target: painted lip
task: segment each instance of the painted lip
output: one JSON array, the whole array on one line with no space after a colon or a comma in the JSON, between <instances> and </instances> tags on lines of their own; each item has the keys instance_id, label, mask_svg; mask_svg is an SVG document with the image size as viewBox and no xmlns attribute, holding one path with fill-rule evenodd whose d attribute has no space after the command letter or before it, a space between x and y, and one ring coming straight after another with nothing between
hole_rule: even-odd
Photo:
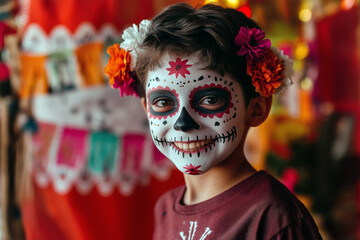
<instances>
[{"instance_id":1,"label":"painted lip","mask_svg":"<svg viewBox=\"0 0 360 240\"><path fill-rule=\"evenodd\" d=\"M176 141L178 142L171 142L171 143L176 149L182 151L180 152L195 153L202 150L203 150L209 146L209 145L213 144L216 140L212 139L208 140L203 140L186 142L182 141L184 142Z\"/></svg>"},{"instance_id":2,"label":"painted lip","mask_svg":"<svg viewBox=\"0 0 360 240\"><path fill-rule=\"evenodd\" d=\"M154 143L159 146L172 146L172 149L179 155L181 151L183 158L187 153L191 158L193 154L197 154L198 158L200 156L200 152L204 151L206 153L212 150L212 147L216 147L216 143L221 143L225 144L226 140L228 142L233 141L237 136L236 126L232 126L234 127L225 133L219 134L212 136L210 134L210 138L206 136L204 140L199 140L199 136L196 136L196 140L191 140L188 137L188 141L183 141L183 137L180 137L180 141L176 141L176 138L167 140L166 138L160 138L156 136L153 136Z\"/></svg>"}]
</instances>

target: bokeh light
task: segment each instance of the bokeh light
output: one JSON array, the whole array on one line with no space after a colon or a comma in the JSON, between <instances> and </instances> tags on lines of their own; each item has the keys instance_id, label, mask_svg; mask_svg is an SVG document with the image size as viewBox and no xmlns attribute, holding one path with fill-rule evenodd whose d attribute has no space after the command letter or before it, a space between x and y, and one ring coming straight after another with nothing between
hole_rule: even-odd
<instances>
[{"instance_id":1,"label":"bokeh light","mask_svg":"<svg viewBox=\"0 0 360 240\"><path fill-rule=\"evenodd\" d=\"M301 60L305 59L308 55L309 53L309 49L308 45L304 42L301 42L297 44L295 51L295 57L297 60Z\"/></svg>"},{"instance_id":2,"label":"bokeh light","mask_svg":"<svg viewBox=\"0 0 360 240\"><path fill-rule=\"evenodd\" d=\"M205 4L216 3L218 3L218 0L205 0Z\"/></svg>"},{"instance_id":3,"label":"bokeh light","mask_svg":"<svg viewBox=\"0 0 360 240\"><path fill-rule=\"evenodd\" d=\"M245 5L237 9L239 11L243 13L249 18L251 18L252 14L252 12L248 4Z\"/></svg>"},{"instance_id":4,"label":"bokeh light","mask_svg":"<svg viewBox=\"0 0 360 240\"><path fill-rule=\"evenodd\" d=\"M312 17L312 13L310 9L306 8L305 8L301 10L300 10L299 14L299 18L302 22L306 22L310 21Z\"/></svg>"},{"instance_id":5,"label":"bokeh light","mask_svg":"<svg viewBox=\"0 0 360 240\"><path fill-rule=\"evenodd\" d=\"M227 7L234 8L238 8L240 6L240 2L244 2L243 1L237 0L226 0L226 3Z\"/></svg>"},{"instance_id":6,"label":"bokeh light","mask_svg":"<svg viewBox=\"0 0 360 240\"><path fill-rule=\"evenodd\" d=\"M300 83L301 88L306 91L308 91L312 90L313 86L313 82L312 81L309 77L306 77L302 79Z\"/></svg>"},{"instance_id":7,"label":"bokeh light","mask_svg":"<svg viewBox=\"0 0 360 240\"><path fill-rule=\"evenodd\" d=\"M355 0L342 0L341 3L341 8L346 10L349 9L354 6L355 2Z\"/></svg>"}]
</instances>

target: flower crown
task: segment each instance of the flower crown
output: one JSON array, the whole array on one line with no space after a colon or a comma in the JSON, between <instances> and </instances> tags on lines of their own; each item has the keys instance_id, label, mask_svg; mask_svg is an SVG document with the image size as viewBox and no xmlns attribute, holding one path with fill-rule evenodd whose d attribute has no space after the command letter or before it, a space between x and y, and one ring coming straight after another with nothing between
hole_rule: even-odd
<instances>
[{"instance_id":1,"label":"flower crown","mask_svg":"<svg viewBox=\"0 0 360 240\"><path fill-rule=\"evenodd\" d=\"M105 68L105 73L109 78L109 84L114 88L119 88L120 94L122 96L126 95L128 96L133 95L138 96L136 89L137 78L134 72L134 68L136 64L137 57L139 53L139 47L143 42L149 29L151 21L147 20L142 20L138 26L134 23L132 27L125 29L122 35L123 42L119 45L120 44L115 44L107 48L107 52L110 56L109 60Z\"/></svg>"},{"instance_id":2,"label":"flower crown","mask_svg":"<svg viewBox=\"0 0 360 240\"><path fill-rule=\"evenodd\" d=\"M256 28L241 27L235 39L235 43L239 48L237 55L246 57L247 63L247 74L251 77L252 83L256 90L261 96L268 97L275 93L276 94L281 92L291 85L293 72L292 68L293 64L289 57L275 47L271 47L271 43L269 39L264 39L265 35L264 31ZM109 84L114 88L119 88L120 96L129 95L139 96L136 90L137 78L134 69L139 51L139 47L143 42L148 32L150 24L150 20L144 20L137 26L136 24L124 30L122 37L124 41L120 44L114 44L107 49L107 53L111 55L105 69L105 73L109 78Z\"/></svg>"},{"instance_id":3,"label":"flower crown","mask_svg":"<svg viewBox=\"0 0 360 240\"><path fill-rule=\"evenodd\" d=\"M247 73L251 78L252 82L256 92L265 97L270 97L273 93L277 94L283 91L293 83L291 78L293 74L293 63L291 59L281 51L274 47L271 47L271 41L268 39L264 39L265 35L264 31L256 28L241 27L235 39L235 44L240 47L239 51L236 53L240 56L245 56L247 61Z\"/></svg>"}]
</instances>

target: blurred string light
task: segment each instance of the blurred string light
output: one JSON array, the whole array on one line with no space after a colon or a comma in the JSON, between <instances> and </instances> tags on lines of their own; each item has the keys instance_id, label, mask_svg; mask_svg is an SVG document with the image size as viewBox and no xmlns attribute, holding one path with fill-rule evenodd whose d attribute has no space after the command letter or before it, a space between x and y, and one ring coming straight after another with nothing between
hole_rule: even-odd
<instances>
[{"instance_id":1,"label":"blurred string light","mask_svg":"<svg viewBox=\"0 0 360 240\"><path fill-rule=\"evenodd\" d=\"M309 52L309 48L306 42L301 42L296 45L295 52L294 56L296 60L303 60L308 56Z\"/></svg>"},{"instance_id":2,"label":"blurred string light","mask_svg":"<svg viewBox=\"0 0 360 240\"><path fill-rule=\"evenodd\" d=\"M240 8L242 13L243 12L248 16L247 14L251 14L251 12L247 0L205 0L204 3L207 4L211 3L214 4L219 4L229 8L233 8L239 10Z\"/></svg>"},{"instance_id":3,"label":"blurred string light","mask_svg":"<svg viewBox=\"0 0 360 240\"><path fill-rule=\"evenodd\" d=\"M237 8L239 3L239 1L237 0L226 0L227 5L228 7Z\"/></svg>"},{"instance_id":4,"label":"blurred string light","mask_svg":"<svg viewBox=\"0 0 360 240\"><path fill-rule=\"evenodd\" d=\"M308 22L310 21L312 17L312 13L311 9L307 8L304 8L300 10L299 13L299 19L303 22Z\"/></svg>"},{"instance_id":5,"label":"blurred string light","mask_svg":"<svg viewBox=\"0 0 360 240\"><path fill-rule=\"evenodd\" d=\"M300 82L300 86L303 90L308 91L312 90L313 88L313 84L312 80L308 77L303 78Z\"/></svg>"},{"instance_id":6,"label":"blurred string light","mask_svg":"<svg viewBox=\"0 0 360 240\"><path fill-rule=\"evenodd\" d=\"M316 7L316 4L317 6L319 0L314 1L312 0L303 0L301 3L301 5L298 13L298 17L300 20L301 21L305 23L309 22L313 17L313 11Z\"/></svg>"},{"instance_id":7,"label":"blurred string light","mask_svg":"<svg viewBox=\"0 0 360 240\"><path fill-rule=\"evenodd\" d=\"M238 8L238 7L243 5L246 4L246 0L226 0L226 3L227 7L234 8Z\"/></svg>"},{"instance_id":8,"label":"blurred string light","mask_svg":"<svg viewBox=\"0 0 360 240\"><path fill-rule=\"evenodd\" d=\"M353 7L355 3L355 0L342 0L341 3L341 8L345 10L347 10Z\"/></svg>"},{"instance_id":9,"label":"blurred string light","mask_svg":"<svg viewBox=\"0 0 360 240\"><path fill-rule=\"evenodd\" d=\"M218 0L205 0L205 4L210 4L213 3L211 4L218 3Z\"/></svg>"},{"instance_id":10,"label":"blurred string light","mask_svg":"<svg viewBox=\"0 0 360 240\"><path fill-rule=\"evenodd\" d=\"M248 3L246 3L246 4L237 9L239 11L243 13L249 18L251 18L252 14L250 7Z\"/></svg>"}]
</instances>

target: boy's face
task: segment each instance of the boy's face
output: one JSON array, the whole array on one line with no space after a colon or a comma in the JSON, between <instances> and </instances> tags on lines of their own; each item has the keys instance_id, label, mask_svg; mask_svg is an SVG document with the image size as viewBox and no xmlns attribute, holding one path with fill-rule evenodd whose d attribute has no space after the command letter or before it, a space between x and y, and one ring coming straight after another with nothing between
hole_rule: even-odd
<instances>
[{"instance_id":1,"label":"boy's face","mask_svg":"<svg viewBox=\"0 0 360 240\"><path fill-rule=\"evenodd\" d=\"M195 175L204 173L227 158L238 146L244 133L245 117L245 108L242 89L239 83L228 75L222 76L213 70L203 69L201 62L197 64L196 58L171 58L167 55L163 55L160 67L148 73L146 88L146 104L151 134L155 144L162 153L173 162L181 172Z\"/></svg>"}]
</instances>

